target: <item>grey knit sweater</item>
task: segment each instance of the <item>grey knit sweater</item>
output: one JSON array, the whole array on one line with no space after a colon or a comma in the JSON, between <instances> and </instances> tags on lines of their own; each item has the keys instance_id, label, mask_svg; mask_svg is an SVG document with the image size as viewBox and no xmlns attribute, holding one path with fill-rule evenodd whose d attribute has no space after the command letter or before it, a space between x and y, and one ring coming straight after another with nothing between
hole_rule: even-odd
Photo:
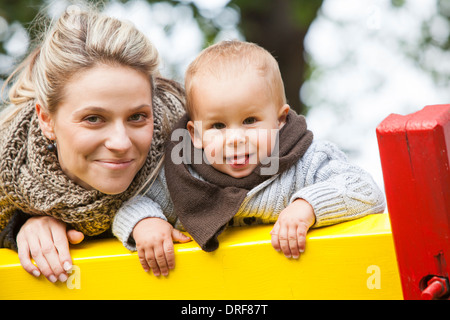
<instances>
[{"instance_id":1,"label":"grey knit sweater","mask_svg":"<svg viewBox=\"0 0 450 320\"><path fill-rule=\"evenodd\" d=\"M360 168L348 162L347 156L333 144L325 141L314 141L302 158L293 166L281 174L275 175L249 191L247 195L233 219L231 225L238 226L253 224L270 224L275 223L280 212L296 199L301 198L312 204L316 218L315 224L311 227L320 227L339 223L362 217L369 214L383 212L385 208L384 195L369 174ZM155 181L145 195L136 197L125 203L118 211L113 222L113 233L127 248L134 251L136 248L132 233L134 227L140 220L150 217L156 217L166 220L179 229L184 230L173 209L173 205L169 195L163 168ZM202 179L197 173L190 169L191 174L198 179Z\"/></svg>"}]
</instances>

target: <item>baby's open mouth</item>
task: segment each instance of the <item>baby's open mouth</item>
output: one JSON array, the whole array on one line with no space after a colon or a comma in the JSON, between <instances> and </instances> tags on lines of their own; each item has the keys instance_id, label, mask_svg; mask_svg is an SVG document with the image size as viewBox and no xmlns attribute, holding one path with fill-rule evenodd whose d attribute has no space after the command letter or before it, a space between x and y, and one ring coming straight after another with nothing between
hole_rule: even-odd
<instances>
[{"instance_id":1,"label":"baby's open mouth","mask_svg":"<svg viewBox=\"0 0 450 320\"><path fill-rule=\"evenodd\" d=\"M245 154L243 155L235 155L230 157L226 157L226 163L231 165L234 166L240 166L245 165L249 163L249 154Z\"/></svg>"}]
</instances>

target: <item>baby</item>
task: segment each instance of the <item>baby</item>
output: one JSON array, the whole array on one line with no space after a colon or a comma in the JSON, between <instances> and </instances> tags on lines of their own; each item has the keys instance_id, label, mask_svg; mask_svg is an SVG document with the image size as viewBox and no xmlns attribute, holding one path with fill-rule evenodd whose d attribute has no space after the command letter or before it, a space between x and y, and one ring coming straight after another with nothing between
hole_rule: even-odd
<instances>
[{"instance_id":1,"label":"baby","mask_svg":"<svg viewBox=\"0 0 450 320\"><path fill-rule=\"evenodd\" d=\"M276 60L266 50L255 44L237 41L225 41L205 49L189 66L185 79L187 113L174 129L165 153L164 166L145 194L126 203L118 212L113 223L113 233L131 250L136 250L144 270L152 270L155 275L166 275L175 266L173 241L184 242L192 240L178 230L187 231L204 251L212 251L218 248L218 236L226 227L254 224L274 224L271 234L272 247L289 258L297 258L305 249L306 234L310 227L320 227L359 218L368 214L382 212L385 207L384 196L368 173L347 161L346 156L331 142L313 140L313 136L306 126L305 118L292 111L286 101L283 83Z\"/></svg>"}]
</instances>

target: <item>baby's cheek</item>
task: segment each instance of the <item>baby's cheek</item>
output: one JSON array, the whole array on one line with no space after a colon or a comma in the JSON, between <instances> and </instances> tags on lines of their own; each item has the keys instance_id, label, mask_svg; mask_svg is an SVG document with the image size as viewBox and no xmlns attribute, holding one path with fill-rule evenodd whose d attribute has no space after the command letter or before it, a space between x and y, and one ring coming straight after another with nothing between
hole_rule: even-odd
<instances>
[{"instance_id":1,"label":"baby's cheek","mask_svg":"<svg viewBox=\"0 0 450 320\"><path fill-rule=\"evenodd\" d=\"M204 154L206 158L210 164L216 164L214 163L222 164L224 155L223 154L223 149L221 145L221 144L214 143L210 143L208 144L204 144L205 146L204 150Z\"/></svg>"},{"instance_id":2,"label":"baby's cheek","mask_svg":"<svg viewBox=\"0 0 450 320\"><path fill-rule=\"evenodd\" d=\"M256 143L258 147L258 157L260 162L269 157L273 154L278 154L279 149L278 151L279 146L276 142L278 130L273 129L269 130L259 130L258 135L257 141Z\"/></svg>"}]
</instances>

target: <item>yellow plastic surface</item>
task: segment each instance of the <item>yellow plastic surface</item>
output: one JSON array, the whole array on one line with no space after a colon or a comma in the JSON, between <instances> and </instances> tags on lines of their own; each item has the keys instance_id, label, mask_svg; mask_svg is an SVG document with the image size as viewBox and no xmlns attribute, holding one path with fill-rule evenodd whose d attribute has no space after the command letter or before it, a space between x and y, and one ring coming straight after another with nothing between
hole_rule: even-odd
<instances>
[{"instance_id":1,"label":"yellow plastic surface","mask_svg":"<svg viewBox=\"0 0 450 320\"><path fill-rule=\"evenodd\" d=\"M219 238L221 246L215 252L207 253L200 250L196 243L176 244L176 268L166 277L157 277L143 271L136 253L126 250L117 239L88 241L70 248L75 267L66 283L51 283L44 277L35 278L22 269L16 252L6 249L0 249L0 299L170 299L174 300L221 299L286 299L403 299L388 214L369 215L364 218L328 227L313 229L308 233L306 252L297 260L288 259L273 249L270 242L270 226L258 226L227 229Z\"/></svg>"}]
</instances>

